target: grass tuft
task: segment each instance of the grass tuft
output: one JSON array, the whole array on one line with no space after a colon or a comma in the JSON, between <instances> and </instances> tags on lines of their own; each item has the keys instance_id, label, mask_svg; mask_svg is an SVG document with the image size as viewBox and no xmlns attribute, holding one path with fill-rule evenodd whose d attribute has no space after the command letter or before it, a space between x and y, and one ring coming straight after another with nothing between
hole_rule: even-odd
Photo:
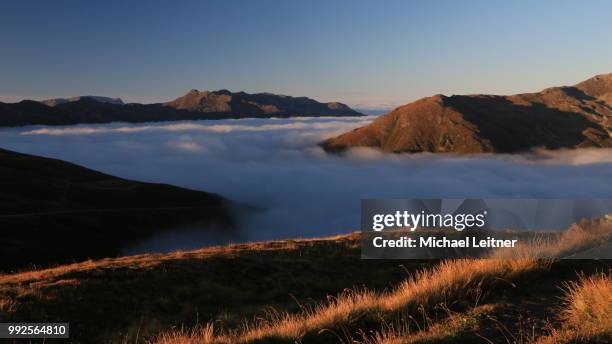
<instances>
[{"instance_id":1,"label":"grass tuft","mask_svg":"<svg viewBox=\"0 0 612 344\"><path fill-rule=\"evenodd\" d=\"M601 274L588 277L582 275L578 282L567 282L566 287L566 295L564 299L565 308L562 312L561 317L564 325L559 329L553 329L551 335L540 339L537 344L560 344L581 342L586 343L607 343L612 342L612 274Z\"/></svg>"}]
</instances>

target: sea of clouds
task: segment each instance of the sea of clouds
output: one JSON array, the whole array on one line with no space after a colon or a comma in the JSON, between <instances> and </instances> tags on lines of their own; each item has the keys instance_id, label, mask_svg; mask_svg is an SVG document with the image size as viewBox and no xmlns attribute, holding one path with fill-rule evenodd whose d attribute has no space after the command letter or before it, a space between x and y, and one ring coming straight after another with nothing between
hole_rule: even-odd
<instances>
[{"instance_id":1,"label":"sea of clouds","mask_svg":"<svg viewBox=\"0 0 612 344\"><path fill-rule=\"evenodd\" d=\"M143 181L167 183L220 194L239 203L251 205L263 209L256 214L243 219L240 230L235 232L204 230L200 228L183 228L163 234L132 248L127 252L164 251L218 243L329 235L359 230L361 198L609 198L612 194L612 149L586 149L570 151L541 151L520 155L496 155L460 156L427 154L403 155L385 154L372 149L353 149L342 155L328 155L316 144L324 139L366 124L375 117L335 118L252 119L131 124L121 123L56 127L33 126L0 130L0 147L26 153L58 158L121 177Z\"/></svg>"}]
</instances>

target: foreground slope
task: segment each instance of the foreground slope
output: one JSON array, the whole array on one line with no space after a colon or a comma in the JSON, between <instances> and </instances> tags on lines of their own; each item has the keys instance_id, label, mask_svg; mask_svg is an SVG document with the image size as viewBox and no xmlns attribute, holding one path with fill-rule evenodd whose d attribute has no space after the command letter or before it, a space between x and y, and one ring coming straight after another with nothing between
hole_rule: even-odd
<instances>
[{"instance_id":1,"label":"foreground slope","mask_svg":"<svg viewBox=\"0 0 612 344\"><path fill-rule=\"evenodd\" d=\"M484 153L490 152L505 153L515 153L541 147L550 149L588 147L612 147L612 73L595 77L570 87L553 87L537 93L520 94L511 96L477 95L431 96L400 107L378 118L370 124L323 142L322 146L329 151L340 151L352 147L375 147L387 152Z\"/></svg>"},{"instance_id":2,"label":"foreground slope","mask_svg":"<svg viewBox=\"0 0 612 344\"><path fill-rule=\"evenodd\" d=\"M360 235L351 234L329 238L293 240L234 245L167 254L152 254L84 262L47 269L0 275L0 321L71 321L72 341L76 343L157 343L161 344L212 343L441 343L487 343L530 342L517 339L526 333L540 339L571 329L559 315L568 307L560 302L566 283L580 283L581 276L593 276L610 271L609 261L577 260L554 260L530 258L430 261L360 260ZM605 326L600 323L612 314L612 288L606 288L608 281L595 278L596 286L604 286L599 295L586 296L587 308L581 307L585 301L578 300L573 313L596 314L597 318L589 320L591 330L597 332L592 343L605 343ZM600 241L602 233L612 235L612 222L586 221L572 227L564 236L565 248L575 245L581 249L592 240ZM591 300L596 300L597 308L589 309ZM583 297L577 286L573 294Z\"/></svg>"},{"instance_id":3,"label":"foreground slope","mask_svg":"<svg viewBox=\"0 0 612 344\"><path fill-rule=\"evenodd\" d=\"M382 261L360 261L358 236L350 235L334 238L243 244L167 254L152 254L84 262L47 269L0 275L0 322L33 320L44 321L70 321L72 338L75 343L99 343L120 342L127 337L129 343L137 343L136 338L151 339L159 332L175 326L194 326L199 321L217 321L231 328L239 326L243 320L264 314L268 306L279 310L296 312L301 309L296 300L304 305L351 287L366 286L375 290L381 290L400 281L406 276L405 270L398 262ZM405 262L406 268L412 270L426 266L420 262Z\"/></svg>"},{"instance_id":4,"label":"foreground slope","mask_svg":"<svg viewBox=\"0 0 612 344\"><path fill-rule=\"evenodd\" d=\"M612 339L612 323L608 320L612 314L612 284L609 262L605 261L559 259L612 239L612 222L607 218L584 220L571 226L556 238L521 241L521 248L513 251L491 251L488 259L448 259L434 266L410 274L403 282L383 292L361 289L348 290L313 307L304 307L300 313L275 313L265 318L252 321L235 330L220 329L217 323L209 323L188 331L171 331L158 337L157 344L215 343L219 344L248 343L384 343L387 338L401 339L395 343L530 343L549 338L550 334L581 329L572 342L607 343ZM571 288L568 299L577 300L570 317L590 317L588 326L577 321L568 324L558 301L562 294L562 286L576 285L575 279L581 279L581 284L589 285L591 280L597 282L582 293L582 287ZM588 298L588 293L599 286L603 287L599 294ZM594 279L584 277L602 272L601 276Z\"/></svg>"},{"instance_id":5,"label":"foreground slope","mask_svg":"<svg viewBox=\"0 0 612 344\"><path fill-rule=\"evenodd\" d=\"M231 222L230 203L218 195L185 189L168 185L137 182L118 178L62 161L18 153L0 149L0 176L2 187L0 195L0 270L33 264L52 263L75 259L116 255L122 246L160 230L165 226L196 220L227 223Z\"/></svg>"}]
</instances>

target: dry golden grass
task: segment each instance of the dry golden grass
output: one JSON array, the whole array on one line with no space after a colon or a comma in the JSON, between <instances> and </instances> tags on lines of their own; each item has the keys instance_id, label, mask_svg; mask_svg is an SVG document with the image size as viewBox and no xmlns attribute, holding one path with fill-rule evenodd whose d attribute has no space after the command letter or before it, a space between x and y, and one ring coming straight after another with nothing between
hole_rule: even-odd
<instances>
[{"instance_id":1,"label":"dry golden grass","mask_svg":"<svg viewBox=\"0 0 612 344\"><path fill-rule=\"evenodd\" d=\"M107 317L109 313L91 312L101 305L120 303L138 307L131 313L118 313L120 308L109 310L117 321L96 339L102 342L115 342L116 335L124 336L131 343L147 340L160 333L152 342L161 344L206 343L293 343L300 340L304 343L335 343L350 338L369 338L359 331L384 331L390 340L395 332L385 327L402 319L407 323L413 316L434 314L441 305L460 305L452 311L465 311L477 304L482 295L512 288L514 284L526 285L530 279L544 272L551 276L550 261L533 257L566 255L598 245L612 233L611 221L587 221L574 226L554 242L527 245L522 253L509 259L449 260L433 266L435 262L410 266L411 276L401 283L405 275L400 270L391 283L396 286L389 291L390 273L377 273L373 266L396 270L398 263L358 259L360 236L356 234L328 238L291 240L233 245L166 254L152 254L82 262L47 269L0 275L0 318L12 319L16 316L30 319L32 315L65 319L66 314L88 320L95 324ZM441 338L460 330L462 316L442 315L440 319L436 312L435 318L441 324L429 324L409 338ZM296 287L311 290L315 284L321 286L322 293L296 297L310 303L299 310L288 296L291 307L278 307L287 311L269 311L267 316L260 316L265 305L277 307L278 293L295 295ZM195 320L182 314L203 314L204 307L216 311L228 306L230 297L237 299L229 322L212 314L197 318L203 323L212 322L201 327L180 327L180 324L195 324ZM80 338L90 338L101 329L88 323ZM339 291L346 287L361 286L367 281L384 281L376 286ZM325 284L340 272L345 270L351 277ZM337 295L324 302L314 303L310 300L320 300L329 292ZM266 290L277 288L275 292L265 296ZM242 281L236 288L232 287L236 280ZM77 297L81 300L77 306L73 300ZM315 280L324 273L328 277ZM252 294L241 294L255 289Z\"/></svg>"},{"instance_id":2,"label":"dry golden grass","mask_svg":"<svg viewBox=\"0 0 612 344\"><path fill-rule=\"evenodd\" d=\"M259 319L246 324L240 329L223 333L213 334L213 330L205 331L206 338L200 337L201 330L172 332L163 334L153 343L160 344L183 343L294 343L299 342L310 336L319 335L325 332L335 333L339 342L341 338L337 333L345 332L358 333L368 329L360 328L364 323L381 329L392 317L411 315L435 308L438 305L467 300L475 301L484 292L490 292L505 285L510 285L515 281L532 273L548 269L553 261L539 258L565 255L601 244L603 236L607 241L612 230L611 222L604 220L584 221L574 226L555 241L544 244L540 242L534 242L520 250L520 256L514 256L510 259L461 259L444 261L434 268L423 270L411 276L393 290L381 293L375 293L365 290L357 290L347 291L326 302L304 310L300 314L274 313L267 319ZM391 333L379 336L381 343L394 343L400 336ZM495 258L509 258L493 252L491 256ZM572 298L577 299L577 288L572 287L574 291ZM603 297L602 302L610 302ZM204 329L209 329L211 325L207 325Z\"/></svg>"},{"instance_id":3,"label":"dry golden grass","mask_svg":"<svg viewBox=\"0 0 612 344\"><path fill-rule=\"evenodd\" d=\"M137 270L152 268L170 261L199 260L215 256L237 256L245 252L285 251L322 244L329 244L341 240L345 245L358 246L359 233L345 235L339 235L322 238L294 239L290 240L258 242L209 247L203 249L188 251L178 251L170 253L148 254L93 260L89 260L77 263L62 265L55 267L5 274L0 274L0 284L7 283L18 283L42 281L58 276L81 272L88 272L99 269L110 270L118 268L126 268Z\"/></svg>"},{"instance_id":4,"label":"dry golden grass","mask_svg":"<svg viewBox=\"0 0 612 344\"><path fill-rule=\"evenodd\" d=\"M183 328L170 332L164 333L157 339L156 343L161 344L210 344L214 343L215 338L214 331L212 324L207 325L187 330Z\"/></svg>"},{"instance_id":5,"label":"dry golden grass","mask_svg":"<svg viewBox=\"0 0 612 344\"><path fill-rule=\"evenodd\" d=\"M567 300L568 307L565 311L565 316L572 325L583 327L598 327L605 324L605 328L612 329L612 279L610 275L601 274L587 278L583 277L579 283L569 282Z\"/></svg>"},{"instance_id":6,"label":"dry golden grass","mask_svg":"<svg viewBox=\"0 0 612 344\"><path fill-rule=\"evenodd\" d=\"M212 322L219 329L236 329L246 320L265 316L265 310L271 307L283 312L295 313L301 310L295 300L311 305L331 294L339 294L346 288L358 287L381 291L402 281L408 271L415 271L426 266L433 266L437 262L412 261L401 264L391 261L359 259L359 235L353 234L326 238L304 239L234 245L177 253L144 255L91 261L44 269L0 276L0 321L62 321L68 319L72 320L71 336L75 342L117 343L125 339L129 344L141 343L168 329L190 328L196 324Z\"/></svg>"},{"instance_id":7,"label":"dry golden grass","mask_svg":"<svg viewBox=\"0 0 612 344\"><path fill-rule=\"evenodd\" d=\"M384 320L405 312L414 313L421 309L432 309L437 305L453 301L477 297L483 287L489 289L507 284L524 274L547 268L550 262L541 260L525 259L504 260L492 259L474 260L462 259L444 262L432 269L424 270L411 277L390 292L377 294L367 291L350 291L343 293L327 302L306 310L300 314L277 314L270 319L256 321L246 325L241 330L217 335L213 338L206 338L211 343L246 343L271 341L293 343L308 335L319 333L323 330L340 330L351 326L365 317L383 322ZM155 342L159 344L180 343L197 343L202 342L197 331L162 334L159 340Z\"/></svg>"},{"instance_id":8,"label":"dry golden grass","mask_svg":"<svg viewBox=\"0 0 612 344\"><path fill-rule=\"evenodd\" d=\"M537 344L558 344L582 342L588 343L601 342L612 342L612 274L600 274L595 276L587 277L582 276L579 282L571 282L567 284L567 293L564 301L565 309L563 309L561 317L564 322L563 326L559 329L554 329L550 335L539 340Z\"/></svg>"},{"instance_id":9,"label":"dry golden grass","mask_svg":"<svg viewBox=\"0 0 612 344\"><path fill-rule=\"evenodd\" d=\"M557 258L566 257L584 250L602 245L612 240L612 219L609 215L602 219L582 220L580 223L574 224L567 230L557 237L545 236L536 237L529 241L523 242L519 242L517 246L511 250L500 250L491 252L491 257L504 259L513 258Z\"/></svg>"},{"instance_id":10,"label":"dry golden grass","mask_svg":"<svg viewBox=\"0 0 612 344\"><path fill-rule=\"evenodd\" d=\"M439 342L455 336L465 330L477 325L481 318L485 317L496 308L495 305L481 305L463 314L459 313L454 314L449 311L449 317L441 322L430 322L422 329L417 328L417 330L411 329L409 325L412 319L402 319L403 321L399 327L389 326L361 340L363 344L395 344L432 343Z\"/></svg>"},{"instance_id":11,"label":"dry golden grass","mask_svg":"<svg viewBox=\"0 0 612 344\"><path fill-rule=\"evenodd\" d=\"M612 343L612 274L599 274L591 277L582 276L578 282L570 282L566 284L566 294L564 298L564 308L560 309L560 328L549 327L550 335L538 336L534 328L528 329L521 328L517 333L502 333L502 341L507 343L522 344L558 344L581 343ZM430 324L422 330L415 331L404 324L409 324L412 319L403 319L404 326L384 328L374 334L363 339L360 343L365 344L399 344L453 342L461 342L460 336L470 332L475 332L483 318L490 318L486 315L494 309L495 305L485 305L477 307L463 314L453 314L444 321ZM495 342L476 333L476 337L482 338L482 342Z\"/></svg>"},{"instance_id":12,"label":"dry golden grass","mask_svg":"<svg viewBox=\"0 0 612 344\"><path fill-rule=\"evenodd\" d=\"M559 328L550 328L550 335L540 337L523 329L522 333L508 334L504 338L508 343L537 344L601 343L609 343L612 339L612 274L598 274L590 277L581 276L579 281L566 283L564 296L559 318L561 324ZM363 341L364 344L393 344L430 343L445 341L455 337L465 330L473 331L477 324L479 315L493 310L490 304L474 308L465 314L454 314L442 322L433 324L422 331L411 331L408 327L392 328L383 329ZM482 337L484 342L491 342L488 338Z\"/></svg>"}]
</instances>

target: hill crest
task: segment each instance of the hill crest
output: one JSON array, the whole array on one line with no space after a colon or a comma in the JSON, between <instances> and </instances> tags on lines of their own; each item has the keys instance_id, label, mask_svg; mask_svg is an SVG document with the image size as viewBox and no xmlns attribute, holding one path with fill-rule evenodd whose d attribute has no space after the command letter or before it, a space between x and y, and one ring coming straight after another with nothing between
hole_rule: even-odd
<instances>
[{"instance_id":1,"label":"hill crest","mask_svg":"<svg viewBox=\"0 0 612 344\"><path fill-rule=\"evenodd\" d=\"M244 92L234 92L224 89L216 91L200 91L196 89L192 89L182 96L162 105L174 108L178 110L194 111L208 113L237 113L235 114L247 113L260 115L287 114L299 113L313 115L332 115L336 114L347 115L362 115L341 102L336 102L322 103L307 97L295 97L264 92L251 94Z\"/></svg>"},{"instance_id":2,"label":"hill crest","mask_svg":"<svg viewBox=\"0 0 612 344\"><path fill-rule=\"evenodd\" d=\"M99 96L85 95L87 96L79 96L67 98L58 98L43 100L39 102L48 106L53 107L62 104L73 102L80 101L84 99L88 99L96 101L102 103L109 103L113 104L124 105L123 99L119 98L113 98L109 97Z\"/></svg>"},{"instance_id":3,"label":"hill crest","mask_svg":"<svg viewBox=\"0 0 612 344\"><path fill-rule=\"evenodd\" d=\"M612 74L598 75L574 86L551 87L536 93L529 93L506 96L480 94L474 95L432 96L401 106L378 118L368 125L327 140L321 144L327 151L336 152L353 147L373 147L389 152L484 153L516 153L541 147L549 149L591 147L612 147Z\"/></svg>"}]
</instances>

